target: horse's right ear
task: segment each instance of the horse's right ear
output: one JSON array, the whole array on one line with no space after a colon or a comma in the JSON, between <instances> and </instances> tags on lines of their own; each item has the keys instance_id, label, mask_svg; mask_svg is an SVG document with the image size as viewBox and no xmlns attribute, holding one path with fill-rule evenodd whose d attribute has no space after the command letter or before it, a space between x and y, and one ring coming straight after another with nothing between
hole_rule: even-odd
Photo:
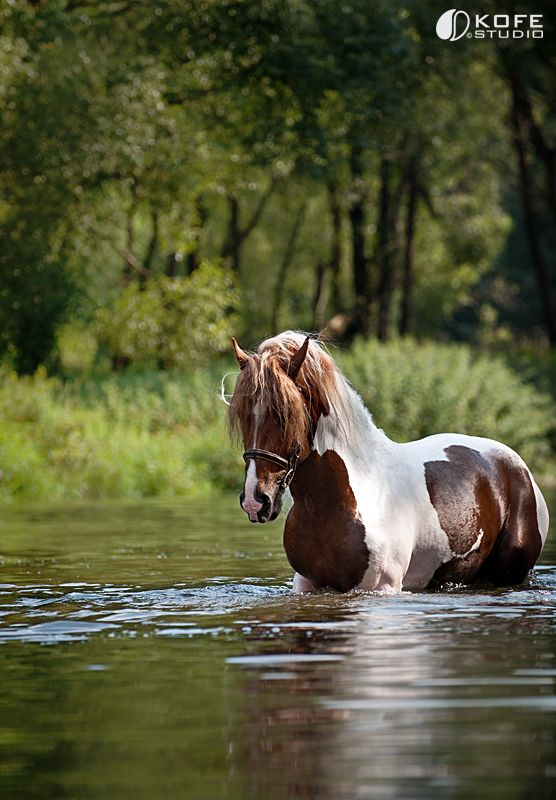
<instances>
[{"instance_id":1,"label":"horse's right ear","mask_svg":"<svg viewBox=\"0 0 556 800\"><path fill-rule=\"evenodd\" d=\"M306 357L311 337L307 336L303 343L291 358L287 371L287 375L295 382L302 365Z\"/></svg>"},{"instance_id":2,"label":"horse's right ear","mask_svg":"<svg viewBox=\"0 0 556 800\"><path fill-rule=\"evenodd\" d=\"M232 343L235 355L239 365L240 369L243 370L250 360L250 356L241 349L236 340L234 336L232 339Z\"/></svg>"}]
</instances>

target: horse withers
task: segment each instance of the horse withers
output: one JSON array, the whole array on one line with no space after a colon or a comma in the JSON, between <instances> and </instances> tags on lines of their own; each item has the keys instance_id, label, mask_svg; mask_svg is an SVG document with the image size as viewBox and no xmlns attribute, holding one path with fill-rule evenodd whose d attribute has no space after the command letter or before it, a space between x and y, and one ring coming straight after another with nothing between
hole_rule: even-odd
<instances>
[{"instance_id":1,"label":"horse withers","mask_svg":"<svg viewBox=\"0 0 556 800\"><path fill-rule=\"evenodd\" d=\"M284 527L284 548L295 573L293 591L311 591L325 586L343 592L353 589L396 591L483 580L502 587L522 583L540 555L548 530L548 510L543 497L524 461L508 447L493 440L446 432L403 444L393 442L374 423L363 402L319 343L306 335L288 331L263 342L256 353L246 353L232 340L240 371L229 407L231 427L243 437L246 476L240 504L252 522L264 523L276 519L281 509L282 495L288 487L294 500Z\"/></svg>"}]
</instances>

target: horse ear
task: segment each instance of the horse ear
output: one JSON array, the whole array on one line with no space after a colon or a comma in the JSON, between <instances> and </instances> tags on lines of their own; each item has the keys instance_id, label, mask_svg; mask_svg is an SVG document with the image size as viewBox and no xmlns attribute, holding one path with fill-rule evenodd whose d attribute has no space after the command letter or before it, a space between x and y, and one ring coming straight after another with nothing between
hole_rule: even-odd
<instances>
[{"instance_id":1,"label":"horse ear","mask_svg":"<svg viewBox=\"0 0 556 800\"><path fill-rule=\"evenodd\" d=\"M234 336L232 340L233 349L240 368L242 371L246 366L250 360L250 356L242 350Z\"/></svg>"},{"instance_id":2,"label":"horse ear","mask_svg":"<svg viewBox=\"0 0 556 800\"><path fill-rule=\"evenodd\" d=\"M299 372L307 354L310 338L311 337L307 337L304 342L290 360L287 371L287 375L295 382Z\"/></svg>"}]
</instances>

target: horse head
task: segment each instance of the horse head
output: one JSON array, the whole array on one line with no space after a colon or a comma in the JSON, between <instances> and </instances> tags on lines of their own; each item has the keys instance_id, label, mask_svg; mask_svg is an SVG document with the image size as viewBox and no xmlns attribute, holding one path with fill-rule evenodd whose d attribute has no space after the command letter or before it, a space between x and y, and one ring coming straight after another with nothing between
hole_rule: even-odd
<instances>
[{"instance_id":1,"label":"horse head","mask_svg":"<svg viewBox=\"0 0 556 800\"><path fill-rule=\"evenodd\" d=\"M328 412L326 398L322 388L323 358L332 364L331 360L318 344L309 337L293 333L265 341L256 353L246 353L233 338L233 345L240 372L230 404L230 424L243 440L246 469L244 488L240 496L240 504L252 522L267 522L276 519L281 509L283 493L293 479L298 465L310 454L313 438L320 415Z\"/></svg>"}]
</instances>

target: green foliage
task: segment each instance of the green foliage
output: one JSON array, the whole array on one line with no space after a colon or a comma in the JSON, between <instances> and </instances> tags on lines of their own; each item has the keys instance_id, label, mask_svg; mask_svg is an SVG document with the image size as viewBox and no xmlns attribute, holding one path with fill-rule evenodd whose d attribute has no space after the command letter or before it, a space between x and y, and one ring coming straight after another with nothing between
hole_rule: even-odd
<instances>
[{"instance_id":1,"label":"green foliage","mask_svg":"<svg viewBox=\"0 0 556 800\"><path fill-rule=\"evenodd\" d=\"M60 327L58 331L56 351L61 371L64 375L79 374L90 374L95 366L98 359L98 341L92 326L75 321Z\"/></svg>"},{"instance_id":2,"label":"green foliage","mask_svg":"<svg viewBox=\"0 0 556 800\"><path fill-rule=\"evenodd\" d=\"M121 357L135 364L150 364L171 368L182 368L201 363L227 348L237 320L230 312L237 304L237 295L231 275L220 266L206 261L188 277L169 278L164 276L151 279L144 287L135 282L128 285L120 294L111 308L101 309L98 315L98 333L100 342L105 344L112 356Z\"/></svg>"},{"instance_id":3,"label":"green foliage","mask_svg":"<svg viewBox=\"0 0 556 800\"><path fill-rule=\"evenodd\" d=\"M511 116L511 93L501 49L470 40L452 48L434 34L438 8L431 3L368 1L241 0L157 0L157 4L55 0L0 3L0 350L20 372L33 372L40 363L54 364L52 352L68 319L86 328L100 307L99 339L120 362L189 368L203 354L219 350L232 324L228 309L238 306L246 340L268 335L275 326L318 328L342 311L348 328L354 312L360 330L378 330L377 319L384 310L383 338L406 326L417 334L434 337L440 331L479 341L491 306L515 308L523 323L523 276L532 272L518 209L508 201L517 177ZM523 56L523 74L539 129L529 145L551 155L554 82L545 48L551 40L547 26L544 40L512 43L512 57ZM234 266L234 292L220 276L168 279L194 271L203 259ZM540 162L534 174L535 208L545 208L554 175L545 186ZM522 327L536 335L539 315L538 306ZM552 231L547 213L538 217L538 231ZM517 269L512 275L499 255L506 250ZM554 247L549 232L542 243L548 258ZM76 372L80 360L59 354ZM143 284L125 286L140 273ZM529 291L539 293L533 275Z\"/></svg>"},{"instance_id":4,"label":"green foliage","mask_svg":"<svg viewBox=\"0 0 556 800\"><path fill-rule=\"evenodd\" d=\"M478 354L465 345L420 344L406 339L383 344L358 341L351 350L337 359L371 411L376 422L393 440L406 441L441 432L456 432L496 439L515 449L532 468L544 469L550 456L550 434L554 431L555 403L546 395L524 381L500 359Z\"/></svg>"},{"instance_id":5,"label":"green foliage","mask_svg":"<svg viewBox=\"0 0 556 800\"><path fill-rule=\"evenodd\" d=\"M44 369L24 378L5 371L0 375L0 500L169 496L205 493L213 490L238 491L243 472L239 450L229 442L226 427L226 411L220 399L220 379L229 367L226 363L181 374L157 371L124 373L97 380L65 382L47 376ZM554 402L522 379L501 360L478 354L464 346L425 344L404 340L385 344L357 342L351 351L338 355L338 362L388 435L397 440L411 440L444 430L492 437L514 447L534 470L549 470L550 436L555 444Z\"/></svg>"},{"instance_id":6,"label":"green foliage","mask_svg":"<svg viewBox=\"0 0 556 800\"><path fill-rule=\"evenodd\" d=\"M219 396L220 369L179 376L166 373L152 373L117 376L98 382L64 384L40 371L33 376L17 377L15 373L3 373L0 388L0 499L56 499L167 496L202 493L215 488L235 490L241 481L242 468L239 454L229 445L225 422L225 411Z\"/></svg>"}]
</instances>

